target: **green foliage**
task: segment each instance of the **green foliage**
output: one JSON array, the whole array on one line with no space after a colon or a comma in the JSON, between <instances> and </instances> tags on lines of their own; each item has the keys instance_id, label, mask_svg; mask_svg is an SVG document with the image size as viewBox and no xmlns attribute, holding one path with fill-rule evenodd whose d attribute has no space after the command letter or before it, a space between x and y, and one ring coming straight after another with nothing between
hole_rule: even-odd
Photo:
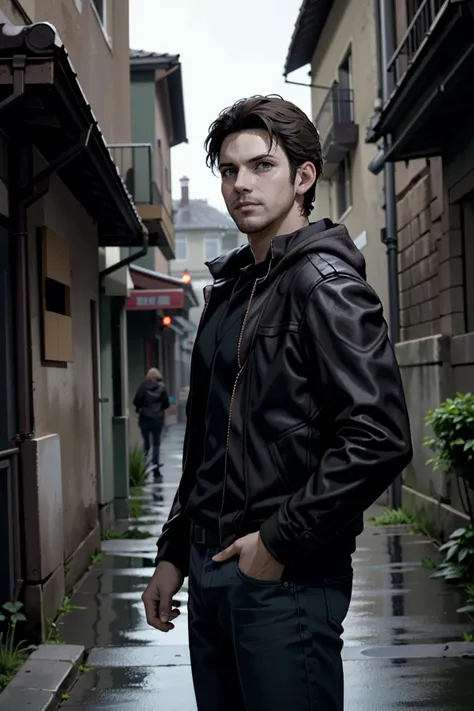
<instances>
[{"instance_id":1,"label":"green foliage","mask_svg":"<svg viewBox=\"0 0 474 711\"><path fill-rule=\"evenodd\" d=\"M469 643L474 642L474 634L468 633L464 633L462 639L464 642L468 642Z\"/></svg>"},{"instance_id":2,"label":"green foliage","mask_svg":"<svg viewBox=\"0 0 474 711\"><path fill-rule=\"evenodd\" d=\"M47 637L45 641L46 644L61 644L60 633L58 627L55 622L50 625Z\"/></svg>"},{"instance_id":3,"label":"green foliage","mask_svg":"<svg viewBox=\"0 0 474 711\"><path fill-rule=\"evenodd\" d=\"M439 548L440 552L444 554L444 559L436 571L430 576L434 578L443 578L447 580L463 583L469 582L473 579L474 573L474 527L470 524L468 527L458 529L452 533L447 542Z\"/></svg>"},{"instance_id":4,"label":"green foliage","mask_svg":"<svg viewBox=\"0 0 474 711\"><path fill-rule=\"evenodd\" d=\"M129 539L133 539L140 540L147 539L154 536L149 532L141 531L135 528L132 528L125 531L118 531L109 529L104 531L102 535L102 540Z\"/></svg>"},{"instance_id":5,"label":"green foliage","mask_svg":"<svg viewBox=\"0 0 474 711\"><path fill-rule=\"evenodd\" d=\"M58 614L66 614L74 610L83 610L87 609L86 607L73 605L71 603L71 596L66 596L62 604L58 609Z\"/></svg>"},{"instance_id":6,"label":"green foliage","mask_svg":"<svg viewBox=\"0 0 474 711\"><path fill-rule=\"evenodd\" d=\"M413 524L414 520L412 516L403 509L386 509L382 514L372 519L371 524L377 526L402 525Z\"/></svg>"},{"instance_id":7,"label":"green foliage","mask_svg":"<svg viewBox=\"0 0 474 711\"><path fill-rule=\"evenodd\" d=\"M135 445L131 450L129 455L130 485L132 487L142 487L146 482L146 461L143 449L139 445Z\"/></svg>"},{"instance_id":8,"label":"green foliage","mask_svg":"<svg viewBox=\"0 0 474 711\"><path fill-rule=\"evenodd\" d=\"M474 613L474 584L468 584L465 588L467 594L467 598L465 606L461 607L457 612ZM474 641L474 637L473 640L465 640L468 641Z\"/></svg>"},{"instance_id":9,"label":"green foliage","mask_svg":"<svg viewBox=\"0 0 474 711\"><path fill-rule=\"evenodd\" d=\"M26 617L21 611L23 607L22 603L18 602L6 602L0 610L0 624L1 628L0 635L0 692L7 686L13 676L26 659L29 653L34 647L28 646L24 640L19 642L16 641L16 635L17 625L26 621Z\"/></svg>"},{"instance_id":10,"label":"green foliage","mask_svg":"<svg viewBox=\"0 0 474 711\"><path fill-rule=\"evenodd\" d=\"M129 512L129 518L140 518L143 513L143 505L141 501L137 499L130 499Z\"/></svg>"},{"instance_id":11,"label":"green foliage","mask_svg":"<svg viewBox=\"0 0 474 711\"><path fill-rule=\"evenodd\" d=\"M433 465L434 470L442 470L449 474L453 474L464 479L472 488L474 484L474 395L457 393L456 397L445 400L439 407L429 411L426 417L426 423L432 430L433 436L426 438L424 444L430 448L436 455L427 462Z\"/></svg>"},{"instance_id":12,"label":"green foliage","mask_svg":"<svg viewBox=\"0 0 474 711\"><path fill-rule=\"evenodd\" d=\"M94 565L96 565L102 562L106 556L106 554L101 552L99 552L91 557L89 566L88 567L89 571Z\"/></svg>"}]
</instances>

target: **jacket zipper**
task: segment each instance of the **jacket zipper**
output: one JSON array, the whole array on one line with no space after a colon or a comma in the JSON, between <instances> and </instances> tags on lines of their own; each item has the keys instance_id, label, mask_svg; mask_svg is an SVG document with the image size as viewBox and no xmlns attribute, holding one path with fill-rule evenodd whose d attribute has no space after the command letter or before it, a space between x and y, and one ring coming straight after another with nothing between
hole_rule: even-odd
<instances>
[{"instance_id":1,"label":"jacket zipper","mask_svg":"<svg viewBox=\"0 0 474 711\"><path fill-rule=\"evenodd\" d=\"M237 359L238 371L234 383L230 402L227 428L225 452L224 467L224 476L222 492L221 507L219 522L219 534L221 549L223 548L223 542L221 522L224 508L226 489L228 454L229 448L233 405L238 383L240 376L246 364L241 362L241 347L244 331L256 289L259 283L265 281L270 271L271 265L271 260L269 266L267 273L264 277L256 279L253 285L248 304L242 323L239 335L237 350ZM273 259L273 239L271 242L271 255Z\"/></svg>"}]
</instances>

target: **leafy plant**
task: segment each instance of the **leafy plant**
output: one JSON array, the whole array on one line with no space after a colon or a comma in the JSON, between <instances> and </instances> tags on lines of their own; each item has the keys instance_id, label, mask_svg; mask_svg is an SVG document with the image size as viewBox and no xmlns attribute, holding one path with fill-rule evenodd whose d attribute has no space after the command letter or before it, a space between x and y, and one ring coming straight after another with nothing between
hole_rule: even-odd
<instances>
[{"instance_id":1,"label":"leafy plant","mask_svg":"<svg viewBox=\"0 0 474 711\"><path fill-rule=\"evenodd\" d=\"M462 504L466 513L470 518L472 524L474 524L474 513L469 489L474 489L474 395L470 393L466 394L457 393L456 397L445 400L439 407L429 411L426 417L426 425L432 428L433 436L426 438L424 444L430 448L436 455L426 463L433 464L434 470L441 470L455 475Z\"/></svg>"},{"instance_id":2,"label":"leafy plant","mask_svg":"<svg viewBox=\"0 0 474 711\"><path fill-rule=\"evenodd\" d=\"M25 660L28 654L34 647L26 645L25 641L16 642L16 631L18 623L26 622L26 617L21 611L23 607L22 602L6 602L0 610L0 623L4 628L0 633L0 692L8 684L12 677Z\"/></svg>"},{"instance_id":3,"label":"leafy plant","mask_svg":"<svg viewBox=\"0 0 474 711\"><path fill-rule=\"evenodd\" d=\"M468 633L463 633L463 637L462 638L464 642L468 642L469 643L474 642L474 634Z\"/></svg>"},{"instance_id":4,"label":"leafy plant","mask_svg":"<svg viewBox=\"0 0 474 711\"><path fill-rule=\"evenodd\" d=\"M71 603L71 596L66 596L62 604L58 609L58 613L61 614L66 614L70 612L75 609L76 610L83 610L87 609L86 607L73 605Z\"/></svg>"},{"instance_id":5,"label":"leafy plant","mask_svg":"<svg viewBox=\"0 0 474 711\"><path fill-rule=\"evenodd\" d=\"M440 552L444 554L444 559L436 571L430 576L433 578L443 578L447 580L465 583L473 579L474 571L474 526L471 525L467 527L458 529L452 533L447 542L440 547Z\"/></svg>"},{"instance_id":6,"label":"leafy plant","mask_svg":"<svg viewBox=\"0 0 474 711\"><path fill-rule=\"evenodd\" d=\"M129 514L130 518L140 518L143 513L143 505L141 501L137 499L132 498L130 501Z\"/></svg>"},{"instance_id":7,"label":"leafy plant","mask_svg":"<svg viewBox=\"0 0 474 711\"><path fill-rule=\"evenodd\" d=\"M89 571L94 565L96 565L103 561L107 554L100 552L91 557L89 566L88 567Z\"/></svg>"},{"instance_id":8,"label":"leafy plant","mask_svg":"<svg viewBox=\"0 0 474 711\"><path fill-rule=\"evenodd\" d=\"M466 604L462 607L457 610L459 612L474 613L474 583L466 586L467 597ZM465 640L468 641L474 641L474 636L472 640Z\"/></svg>"},{"instance_id":9,"label":"leafy plant","mask_svg":"<svg viewBox=\"0 0 474 711\"><path fill-rule=\"evenodd\" d=\"M131 450L129 455L130 485L132 487L142 487L146 482L146 458L143 450L139 445L135 445Z\"/></svg>"},{"instance_id":10,"label":"leafy plant","mask_svg":"<svg viewBox=\"0 0 474 711\"><path fill-rule=\"evenodd\" d=\"M413 517L403 509L386 509L382 514L372 519L371 524L377 526L402 525L413 523Z\"/></svg>"},{"instance_id":11,"label":"leafy plant","mask_svg":"<svg viewBox=\"0 0 474 711\"><path fill-rule=\"evenodd\" d=\"M57 625L53 622L50 626L47 637L44 644L61 644L60 633Z\"/></svg>"}]
</instances>

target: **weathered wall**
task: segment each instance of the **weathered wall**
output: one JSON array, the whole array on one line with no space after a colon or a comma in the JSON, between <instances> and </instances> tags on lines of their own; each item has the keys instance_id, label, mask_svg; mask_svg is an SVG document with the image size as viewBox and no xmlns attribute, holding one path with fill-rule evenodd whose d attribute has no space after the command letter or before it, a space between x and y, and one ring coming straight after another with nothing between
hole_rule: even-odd
<instances>
[{"instance_id":1,"label":"weathered wall","mask_svg":"<svg viewBox=\"0 0 474 711\"><path fill-rule=\"evenodd\" d=\"M344 216L336 214L334 202L331 198L333 191L327 182L318 184L316 195L316 208L311 219L318 219L329 216L336 221L343 221L354 240L365 231L367 241L362 250L367 263L368 279L379 295L384 306L385 314L388 319L388 294L386 249L380 240L380 231L385 222L383 207L382 176L375 176L366 168L377 152L377 147L365 143L365 130L374 111L374 103L377 97L377 62L373 0L335 0L313 58L311 77L312 82L324 86L330 86L337 77L338 67L351 47L353 68L354 115L359 128L359 142L351 156L351 174L352 206ZM319 89L312 89L313 119L317 116L327 92Z\"/></svg>"},{"instance_id":2,"label":"weathered wall","mask_svg":"<svg viewBox=\"0 0 474 711\"><path fill-rule=\"evenodd\" d=\"M98 300L98 247L96 227L58 178L52 178L48 196L29 211L29 260L31 328L33 367L35 433L38 437L54 433L60 435L64 518L64 559L68 558L97 523L97 478L95 448L91 309L91 302ZM41 357L40 285L38 279L36 228L44 224L68 241L70 252L71 274L71 310L73 330L74 361L66 366L43 365Z\"/></svg>"}]
</instances>

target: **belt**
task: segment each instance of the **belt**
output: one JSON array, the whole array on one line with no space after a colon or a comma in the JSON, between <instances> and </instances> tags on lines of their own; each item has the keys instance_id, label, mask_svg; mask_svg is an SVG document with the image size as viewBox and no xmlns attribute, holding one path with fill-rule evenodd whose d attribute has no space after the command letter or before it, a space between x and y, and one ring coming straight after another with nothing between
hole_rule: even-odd
<instances>
[{"instance_id":1,"label":"belt","mask_svg":"<svg viewBox=\"0 0 474 711\"><path fill-rule=\"evenodd\" d=\"M198 544L203 545L209 548L216 548L220 547L220 538L218 530L214 530L206 529L196 524L192 524L191 529L191 542Z\"/></svg>"}]
</instances>

